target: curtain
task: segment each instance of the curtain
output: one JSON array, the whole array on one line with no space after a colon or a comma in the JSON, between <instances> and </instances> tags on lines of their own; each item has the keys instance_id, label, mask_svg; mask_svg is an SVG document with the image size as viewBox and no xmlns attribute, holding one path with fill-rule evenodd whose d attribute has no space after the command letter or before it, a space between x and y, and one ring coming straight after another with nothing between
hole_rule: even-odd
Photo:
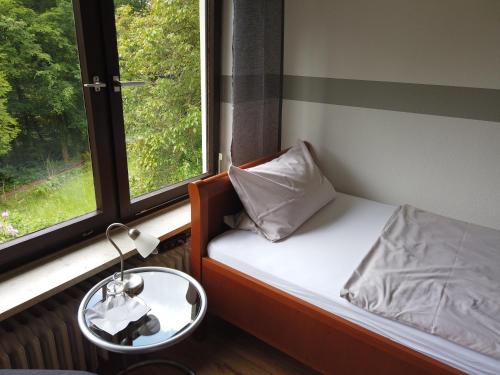
<instances>
[{"instance_id":1,"label":"curtain","mask_svg":"<svg viewBox=\"0 0 500 375\"><path fill-rule=\"evenodd\" d=\"M233 64L232 81L233 103L233 131L231 149L232 164L238 165L265 155L271 154L279 150L280 144L282 61L283 5L283 0L233 0Z\"/></svg>"}]
</instances>

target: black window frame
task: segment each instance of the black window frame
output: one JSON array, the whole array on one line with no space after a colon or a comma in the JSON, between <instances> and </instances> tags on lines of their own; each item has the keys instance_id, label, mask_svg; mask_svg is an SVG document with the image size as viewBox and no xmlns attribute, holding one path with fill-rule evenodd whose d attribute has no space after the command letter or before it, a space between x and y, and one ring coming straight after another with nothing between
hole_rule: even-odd
<instances>
[{"instance_id":1,"label":"black window frame","mask_svg":"<svg viewBox=\"0 0 500 375\"><path fill-rule=\"evenodd\" d=\"M205 24L206 52L206 102L207 150L208 172L135 198L130 199L122 108L120 95L113 96L112 83L112 75L117 75L118 59L114 18L114 0L73 0L73 7L82 81L91 83L94 76L100 76L101 80L108 84L108 88L97 92L88 89L84 89L84 98L92 163L97 210L92 212L0 244L0 271L5 271L24 264L104 232L105 228L114 221L127 222L187 198L187 187L188 183L217 173L217 158L219 150L220 83L220 59L222 0L205 0L206 14ZM108 48L114 44L114 48Z\"/></svg>"}]
</instances>

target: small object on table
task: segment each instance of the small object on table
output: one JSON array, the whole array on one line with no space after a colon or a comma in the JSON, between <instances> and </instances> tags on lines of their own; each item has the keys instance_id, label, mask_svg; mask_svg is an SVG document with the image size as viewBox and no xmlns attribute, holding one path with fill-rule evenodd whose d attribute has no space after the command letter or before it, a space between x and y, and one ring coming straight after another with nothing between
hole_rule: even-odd
<instances>
[{"instance_id":1,"label":"small object on table","mask_svg":"<svg viewBox=\"0 0 500 375\"><path fill-rule=\"evenodd\" d=\"M105 300L108 293L104 287L114 280L112 275L97 284L86 294L81 303L78 312L78 320L80 328L85 337L98 347L117 353L130 354L136 354L147 353L166 348L179 342L188 337L201 322L206 312L207 302L205 293L201 285L192 277L180 271L161 267L143 267L125 271L125 275L130 272L140 276L144 281L143 289L137 296L151 310L139 320L131 322L122 330L113 335L106 332L93 324L85 312L98 306ZM122 372L150 365L163 365L172 366L189 374L195 374L192 370L177 362L168 360L148 360L132 365Z\"/></svg>"},{"instance_id":2,"label":"small object on table","mask_svg":"<svg viewBox=\"0 0 500 375\"><path fill-rule=\"evenodd\" d=\"M123 253L111 237L111 230L114 228L122 228L127 230L128 237L133 240L136 249L141 256L145 258L151 254L157 254L157 247L160 242L159 239L147 233L142 233L138 230L134 228L130 228L122 223L113 223L106 229L106 236L108 240L117 251L120 257L120 265L121 269L120 274L120 281L123 283L125 292L131 295L139 293L143 286L143 279L137 274L128 271L126 275L124 273L124 262Z\"/></svg>"},{"instance_id":3,"label":"small object on table","mask_svg":"<svg viewBox=\"0 0 500 375\"><path fill-rule=\"evenodd\" d=\"M130 323L138 321L151 310L139 297L131 297L125 293L123 283L118 280L113 280L106 285L106 293L103 301L99 302L94 306L84 311L85 317L91 325L113 336L124 330Z\"/></svg>"}]
</instances>

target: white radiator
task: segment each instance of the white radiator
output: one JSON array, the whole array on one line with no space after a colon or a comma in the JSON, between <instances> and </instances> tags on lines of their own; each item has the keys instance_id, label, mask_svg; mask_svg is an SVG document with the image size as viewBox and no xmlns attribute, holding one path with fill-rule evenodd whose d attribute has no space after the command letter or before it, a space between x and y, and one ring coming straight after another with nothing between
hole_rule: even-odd
<instances>
[{"instance_id":1,"label":"white radiator","mask_svg":"<svg viewBox=\"0 0 500 375\"><path fill-rule=\"evenodd\" d=\"M96 347L83 337L77 323L77 312L80 301L84 295L91 287L104 278L118 270L114 267L66 290L0 323L0 369L59 369L97 371L99 359L107 359L107 352ZM126 269L145 266L159 266L173 268L189 272L189 253L190 245L189 241L163 253L150 257L147 261L134 257L126 261Z\"/></svg>"}]
</instances>

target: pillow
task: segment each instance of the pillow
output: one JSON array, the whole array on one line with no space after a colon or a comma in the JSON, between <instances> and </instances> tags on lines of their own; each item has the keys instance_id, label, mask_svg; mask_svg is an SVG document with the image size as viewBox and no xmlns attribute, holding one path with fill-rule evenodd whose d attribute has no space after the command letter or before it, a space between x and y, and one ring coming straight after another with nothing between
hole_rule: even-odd
<instances>
[{"instance_id":1,"label":"pillow","mask_svg":"<svg viewBox=\"0 0 500 375\"><path fill-rule=\"evenodd\" d=\"M279 157L268 162L248 169L241 169L230 165L229 172L229 177L248 215L258 228L258 232L271 241L275 241L285 238L291 234L316 212L334 198L336 193L332 185L319 169L315 163L305 143L301 141L298 144ZM249 229L248 220L239 220L245 224L245 229Z\"/></svg>"},{"instance_id":2,"label":"pillow","mask_svg":"<svg viewBox=\"0 0 500 375\"><path fill-rule=\"evenodd\" d=\"M224 216L224 223L233 229L237 229L242 230L251 231L258 234L263 235L258 227L248 215L245 210L242 210L236 214Z\"/></svg>"}]
</instances>

